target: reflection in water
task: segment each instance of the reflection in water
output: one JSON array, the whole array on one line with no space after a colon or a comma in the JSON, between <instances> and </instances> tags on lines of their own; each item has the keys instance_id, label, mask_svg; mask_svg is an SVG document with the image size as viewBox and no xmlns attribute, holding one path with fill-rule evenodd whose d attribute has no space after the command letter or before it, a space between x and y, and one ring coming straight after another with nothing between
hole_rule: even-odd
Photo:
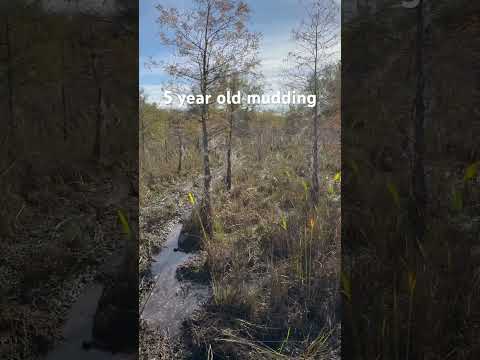
<instances>
[{"instance_id":1,"label":"reflection in water","mask_svg":"<svg viewBox=\"0 0 480 360\"><path fill-rule=\"evenodd\" d=\"M182 225L178 223L168 237L165 246L160 253L155 256L151 268L152 276L154 277L155 285L152 292L141 309L141 318L150 325L172 336L178 335L183 320L191 316L194 311L211 295L208 286L186 282L179 282L176 276L176 268L196 255L173 250L178 246L178 239L181 235Z\"/></svg>"}]
</instances>

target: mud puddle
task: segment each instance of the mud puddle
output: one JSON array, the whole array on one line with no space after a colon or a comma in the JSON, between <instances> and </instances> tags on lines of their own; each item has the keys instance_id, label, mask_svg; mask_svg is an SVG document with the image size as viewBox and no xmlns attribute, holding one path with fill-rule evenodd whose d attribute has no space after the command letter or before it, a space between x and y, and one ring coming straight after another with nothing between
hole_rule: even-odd
<instances>
[{"instance_id":1,"label":"mud puddle","mask_svg":"<svg viewBox=\"0 0 480 360\"><path fill-rule=\"evenodd\" d=\"M211 295L211 290L207 285L178 280L176 273L179 266L192 259L197 255L193 253L186 253L176 249L178 246L178 241L182 234L182 224L177 224L169 234L163 247L160 252L153 257L153 261L151 265L151 275L153 278L154 286L150 293L146 298L144 303L140 307L140 316L148 325L157 329L169 336L176 336L180 334L182 322L193 314Z\"/></svg>"},{"instance_id":2,"label":"mud puddle","mask_svg":"<svg viewBox=\"0 0 480 360\"><path fill-rule=\"evenodd\" d=\"M103 284L95 283L84 291L71 308L63 330L63 341L57 345L55 349L46 356L45 360L62 360L66 359L71 360L129 360L135 359L135 354L129 354L113 353L99 350L94 348L88 350L83 347L83 343L87 343L92 341L92 332L95 313L103 290Z\"/></svg>"}]
</instances>

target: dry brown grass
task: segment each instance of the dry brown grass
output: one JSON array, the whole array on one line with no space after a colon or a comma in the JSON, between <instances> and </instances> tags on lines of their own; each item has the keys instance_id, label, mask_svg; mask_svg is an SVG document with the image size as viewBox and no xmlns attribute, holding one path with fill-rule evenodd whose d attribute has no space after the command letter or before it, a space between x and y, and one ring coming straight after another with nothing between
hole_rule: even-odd
<instances>
[{"instance_id":1,"label":"dry brown grass","mask_svg":"<svg viewBox=\"0 0 480 360\"><path fill-rule=\"evenodd\" d=\"M306 170L302 151L297 145L266 155L262 163L241 164L234 173L234 188L229 192L225 192L220 184L213 190L215 207L214 236L203 244L207 257L205 264L211 276L213 299L191 322L194 348L205 357L211 356L215 359L224 359L234 356L239 359L328 359L332 354L339 334L338 301L338 283L340 267L340 204L338 180L333 180L335 173L323 168L324 186L321 201L313 207L309 200L308 184L303 175Z\"/></svg>"},{"instance_id":2,"label":"dry brown grass","mask_svg":"<svg viewBox=\"0 0 480 360\"><path fill-rule=\"evenodd\" d=\"M98 209L98 198L112 192L112 178L107 174L103 173L97 178L86 173L78 174L73 170L59 169L55 177L35 178L30 180L35 183L27 198L18 195L22 202L22 210L11 224L10 235L5 236L0 243L0 250L3 260L0 265L0 357L7 359L28 359L46 352L58 338L68 308L88 282L92 281L105 261L114 250L122 246L120 230L114 208Z\"/></svg>"}]
</instances>

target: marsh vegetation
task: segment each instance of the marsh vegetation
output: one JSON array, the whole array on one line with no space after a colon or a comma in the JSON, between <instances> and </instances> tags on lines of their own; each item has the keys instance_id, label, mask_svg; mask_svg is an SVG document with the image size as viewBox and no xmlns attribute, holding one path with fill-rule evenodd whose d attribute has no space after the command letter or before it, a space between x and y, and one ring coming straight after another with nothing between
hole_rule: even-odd
<instances>
[{"instance_id":1,"label":"marsh vegetation","mask_svg":"<svg viewBox=\"0 0 480 360\"><path fill-rule=\"evenodd\" d=\"M340 203L340 65L326 55L333 48L339 10L332 1L315 1L308 5L311 11L291 37L299 46L298 52L284 54L291 65L287 72L285 88L316 95L318 106L297 105L271 110L243 103L230 105L198 104L172 108L153 103L141 92L140 104L141 178L140 183L141 225L140 252L144 298L148 297L155 282L149 286L148 274L154 251L160 251L172 224L182 223L184 234L196 240L195 246L184 247L180 240L178 251L195 251L194 260L177 267L176 276L185 287L200 283L210 287L210 295L193 314L184 318L180 336L168 336L168 325L154 327L146 321L142 324L140 350L141 358L218 359L324 359L337 358L340 342ZM199 94L231 92L255 93L265 88L259 72L260 35L248 30L249 6L243 2L203 0L193 2L192 8L180 11L158 7L164 45L180 55L181 61L161 68L178 83ZM187 208L190 216L182 216Z\"/></svg>"}]
</instances>

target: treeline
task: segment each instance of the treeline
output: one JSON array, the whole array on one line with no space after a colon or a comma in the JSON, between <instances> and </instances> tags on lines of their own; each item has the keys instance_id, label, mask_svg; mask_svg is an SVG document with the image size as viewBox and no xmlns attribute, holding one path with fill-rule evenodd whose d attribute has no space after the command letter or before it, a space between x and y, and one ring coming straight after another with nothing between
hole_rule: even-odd
<instances>
[{"instance_id":1,"label":"treeline","mask_svg":"<svg viewBox=\"0 0 480 360\"><path fill-rule=\"evenodd\" d=\"M194 110L166 109L148 101L142 93L140 100L140 165L142 178L153 185L158 178L172 178L178 175L197 174L202 171L201 154L201 143L202 139L200 118ZM302 119L300 108L293 108L284 113L244 109L235 113L235 120L232 131L232 145L229 138L229 119L224 109L212 109L209 125L212 163L215 168L226 162L228 149L242 147L242 155L253 157L260 161L269 151L276 150L289 137L295 134L299 134L308 123ZM240 155L235 151L235 156Z\"/></svg>"},{"instance_id":2,"label":"treeline","mask_svg":"<svg viewBox=\"0 0 480 360\"><path fill-rule=\"evenodd\" d=\"M239 104L232 115L228 107L212 104L207 131L210 136L210 155L214 167L223 166L222 172L227 178L228 166L237 166L231 158L248 157L248 160L261 161L271 152L280 150L282 146L294 142L302 145L306 154L310 153L309 145L312 141L311 124L312 109L304 105L292 105L281 111L273 111ZM142 184L155 185L156 180L173 178L179 175L199 175L202 169L201 155L202 151L202 139L201 120L198 106L181 109L174 109L159 105L149 100L148 95L141 88L139 100L139 144ZM319 73L318 85L321 89L323 102L319 115L319 140L322 148L321 155L323 161L328 161L330 149L339 155L340 109L340 63L329 65ZM339 158L330 159L332 165ZM227 165L230 157L231 164Z\"/></svg>"},{"instance_id":3,"label":"treeline","mask_svg":"<svg viewBox=\"0 0 480 360\"><path fill-rule=\"evenodd\" d=\"M28 12L4 17L0 29L0 109L4 124L0 142L2 156L0 162L1 182L18 190L22 181L39 174L49 174L63 164L87 161L133 161L138 139L130 134L137 132L137 107L131 94L136 92L138 75L131 70L137 69L137 59L129 54L136 51L136 28L125 26L124 18L106 18L91 16L59 16Z\"/></svg>"}]
</instances>

